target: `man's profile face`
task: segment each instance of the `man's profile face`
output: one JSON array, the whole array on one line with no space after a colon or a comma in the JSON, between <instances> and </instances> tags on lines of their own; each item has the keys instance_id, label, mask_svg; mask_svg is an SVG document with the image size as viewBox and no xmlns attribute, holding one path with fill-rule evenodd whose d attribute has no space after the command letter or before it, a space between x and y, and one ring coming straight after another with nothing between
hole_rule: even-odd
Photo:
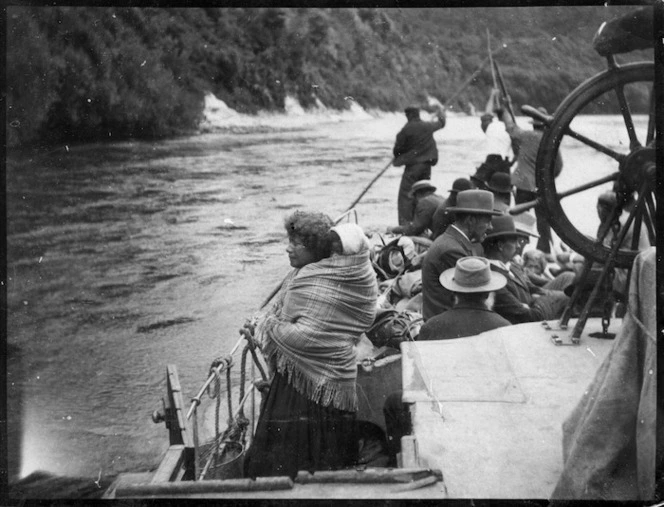
<instances>
[{"instance_id":1,"label":"man's profile face","mask_svg":"<svg viewBox=\"0 0 664 507\"><path fill-rule=\"evenodd\" d=\"M491 215L473 215L473 219L471 222L470 239L482 242L486 236L486 234L492 230L491 223Z\"/></svg>"}]
</instances>

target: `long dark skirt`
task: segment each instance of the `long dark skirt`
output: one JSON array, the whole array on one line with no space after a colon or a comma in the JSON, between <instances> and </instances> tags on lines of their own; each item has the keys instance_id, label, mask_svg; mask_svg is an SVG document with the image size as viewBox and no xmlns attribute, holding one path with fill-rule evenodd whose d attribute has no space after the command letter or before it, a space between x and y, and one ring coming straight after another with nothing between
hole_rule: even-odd
<instances>
[{"instance_id":1,"label":"long dark skirt","mask_svg":"<svg viewBox=\"0 0 664 507\"><path fill-rule=\"evenodd\" d=\"M356 422L356 414L331 407L325 407L311 401L296 391L288 382L286 376L276 372L259 418L253 442L245 457L244 466L245 476L254 478L258 476L289 476L294 478L299 470L310 471L340 469L356 465L358 454L358 444Z\"/></svg>"}]
</instances>

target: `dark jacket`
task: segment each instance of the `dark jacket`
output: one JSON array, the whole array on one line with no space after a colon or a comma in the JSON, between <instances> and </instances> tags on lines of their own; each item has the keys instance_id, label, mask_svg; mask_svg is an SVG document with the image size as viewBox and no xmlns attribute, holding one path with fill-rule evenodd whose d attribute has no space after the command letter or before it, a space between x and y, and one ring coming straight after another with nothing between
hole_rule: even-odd
<instances>
[{"instance_id":1,"label":"dark jacket","mask_svg":"<svg viewBox=\"0 0 664 507\"><path fill-rule=\"evenodd\" d=\"M457 259L474 254L474 245L458 230L454 227L449 227L444 233L434 241L425 255L422 265L422 286L423 300L422 313L425 321L434 316L453 307L453 293L442 287L439 278L442 272L455 266Z\"/></svg>"},{"instance_id":2,"label":"dark jacket","mask_svg":"<svg viewBox=\"0 0 664 507\"><path fill-rule=\"evenodd\" d=\"M454 306L453 308L426 321L419 331L418 341L456 338L476 335L483 332L502 327L511 325L510 322L495 312L490 310L482 303L465 302Z\"/></svg>"},{"instance_id":3,"label":"dark jacket","mask_svg":"<svg viewBox=\"0 0 664 507\"><path fill-rule=\"evenodd\" d=\"M445 232L448 226L453 223L454 215L453 213L449 213L448 207L450 204L450 198L443 201L434 212L432 219L432 224L431 228L432 232L432 239L434 240Z\"/></svg>"},{"instance_id":4,"label":"dark jacket","mask_svg":"<svg viewBox=\"0 0 664 507\"><path fill-rule=\"evenodd\" d=\"M519 265L511 263L509 272L496 264L491 264L490 269L504 275L507 280L506 286L496 292L493 310L514 324L543 320L547 320L559 317L568 299L562 291L548 291L534 285ZM534 297L535 293L541 297Z\"/></svg>"},{"instance_id":5,"label":"dark jacket","mask_svg":"<svg viewBox=\"0 0 664 507\"><path fill-rule=\"evenodd\" d=\"M410 120L406 124L397 135L393 151L395 159L393 163L394 166L412 165L416 163L428 162L432 165L436 164L438 160L438 153L436 144L433 136L434 132L445 126L445 118L442 117L433 122L425 122L419 118Z\"/></svg>"},{"instance_id":6,"label":"dark jacket","mask_svg":"<svg viewBox=\"0 0 664 507\"><path fill-rule=\"evenodd\" d=\"M414 216L413 220L406 225L397 227L392 230L396 234L401 234L411 236L416 236L421 234L428 229L433 230L433 217L436 210L439 206L445 202L444 198L434 193L432 193L422 198L419 198L415 207Z\"/></svg>"}]
</instances>

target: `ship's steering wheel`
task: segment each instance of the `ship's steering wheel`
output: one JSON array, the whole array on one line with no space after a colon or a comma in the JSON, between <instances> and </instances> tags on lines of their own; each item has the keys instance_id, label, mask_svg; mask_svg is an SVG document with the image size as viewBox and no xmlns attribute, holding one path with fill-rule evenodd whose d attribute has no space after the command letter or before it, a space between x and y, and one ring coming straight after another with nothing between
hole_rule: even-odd
<instances>
[{"instance_id":1,"label":"ship's steering wheel","mask_svg":"<svg viewBox=\"0 0 664 507\"><path fill-rule=\"evenodd\" d=\"M615 256L615 267L630 267L638 251L640 234L646 235L652 246L656 241L656 214L655 91L654 85L655 67L653 62L639 62L619 66L611 53L607 56L609 68L579 85L559 106L553 116L548 116L529 106L521 107L524 113L547 124L538 152L536 175L538 191L537 204L545 213L553 229L566 244L587 258L603 264L610 259L611 247L602 243L603 231L619 216L622 230L631 228L632 239L622 243ZM583 231L581 225L588 217L578 217L578 210L583 208L583 214L592 213L595 219L598 194L603 190L614 190L618 200L603 225L603 230ZM555 160L562 145L565 171L573 171L573 187L562 190L564 177L555 178ZM605 123L592 121L593 116L585 116L581 122L579 116L593 114L607 108L620 118L616 128L606 129ZM583 158L587 165L574 164L576 154L582 149L587 150ZM566 206L567 199L575 202L576 206ZM592 148L590 155L586 147Z\"/></svg>"}]
</instances>

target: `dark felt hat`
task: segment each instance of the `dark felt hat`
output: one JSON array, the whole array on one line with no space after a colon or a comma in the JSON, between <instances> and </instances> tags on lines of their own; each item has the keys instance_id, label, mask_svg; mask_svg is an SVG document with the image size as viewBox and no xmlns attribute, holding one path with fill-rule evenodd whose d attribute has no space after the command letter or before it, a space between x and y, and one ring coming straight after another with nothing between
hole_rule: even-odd
<instances>
[{"instance_id":1,"label":"dark felt hat","mask_svg":"<svg viewBox=\"0 0 664 507\"><path fill-rule=\"evenodd\" d=\"M494 201L494 196L490 191L474 189L457 192L457 196L456 206L448 208L450 213L462 213L495 215L502 215L502 213L493 209Z\"/></svg>"},{"instance_id":2,"label":"dark felt hat","mask_svg":"<svg viewBox=\"0 0 664 507\"><path fill-rule=\"evenodd\" d=\"M466 178L458 178L453 182L452 189L449 190L449 192L454 193L466 190L472 189L472 185L470 181Z\"/></svg>"},{"instance_id":3,"label":"dark felt hat","mask_svg":"<svg viewBox=\"0 0 664 507\"><path fill-rule=\"evenodd\" d=\"M513 217L510 215L502 214L499 216L495 216L491 221L492 229L487 234L483 242L484 243L496 238L511 237L522 237L529 238L531 234L517 230L515 224Z\"/></svg>"},{"instance_id":4,"label":"dark felt hat","mask_svg":"<svg viewBox=\"0 0 664 507\"><path fill-rule=\"evenodd\" d=\"M481 182L487 184L491 175L494 171L494 169L485 163L484 163L477 167L475 174L471 175L470 178Z\"/></svg>"},{"instance_id":5,"label":"dark felt hat","mask_svg":"<svg viewBox=\"0 0 664 507\"><path fill-rule=\"evenodd\" d=\"M510 193L512 188L511 179L510 175L506 173L500 172L495 172L491 177L487 185L487 187L490 191L498 193Z\"/></svg>"}]
</instances>

